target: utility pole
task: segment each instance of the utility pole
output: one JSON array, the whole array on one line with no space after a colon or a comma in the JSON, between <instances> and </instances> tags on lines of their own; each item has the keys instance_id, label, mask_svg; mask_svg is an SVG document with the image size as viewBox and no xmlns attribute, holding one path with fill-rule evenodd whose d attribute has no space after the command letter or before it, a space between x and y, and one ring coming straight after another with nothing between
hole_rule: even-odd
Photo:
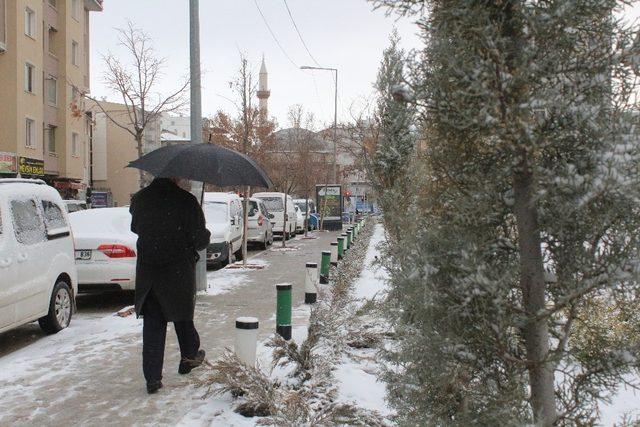
<instances>
[{"instance_id":1,"label":"utility pole","mask_svg":"<svg viewBox=\"0 0 640 427\"><path fill-rule=\"evenodd\" d=\"M333 71L335 74L335 83L334 106L334 113L333 136L333 168L332 175L333 183L337 185L337 118L338 92L338 70L335 68L315 67L311 66L301 66L300 69Z\"/></svg>"},{"instance_id":2,"label":"utility pole","mask_svg":"<svg viewBox=\"0 0 640 427\"><path fill-rule=\"evenodd\" d=\"M189 4L190 16L190 122L191 144L202 143L202 121L201 98L201 78L200 55L199 6L199 0L190 0ZM199 259L196 265L196 289L200 291L206 290L207 286L206 269L206 249L199 252ZM203 201L204 183L200 182L192 182L191 191L198 199L202 205Z\"/></svg>"}]
</instances>

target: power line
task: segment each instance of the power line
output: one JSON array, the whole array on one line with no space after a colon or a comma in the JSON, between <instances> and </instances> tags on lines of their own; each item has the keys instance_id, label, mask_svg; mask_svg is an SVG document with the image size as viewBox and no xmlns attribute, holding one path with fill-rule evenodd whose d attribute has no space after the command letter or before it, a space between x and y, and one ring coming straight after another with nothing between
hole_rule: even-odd
<instances>
[{"instance_id":1,"label":"power line","mask_svg":"<svg viewBox=\"0 0 640 427\"><path fill-rule=\"evenodd\" d=\"M275 35L268 22L266 18L258 4L257 0L254 0L254 3L260 14L262 18L262 19L271 35L274 40L282 52L289 61L293 64L295 68L299 69L299 66L292 59L288 54L279 41Z\"/></svg>"},{"instance_id":2,"label":"power line","mask_svg":"<svg viewBox=\"0 0 640 427\"><path fill-rule=\"evenodd\" d=\"M287 10L289 16L296 32L301 42L309 56L315 64L319 67L321 67L321 66L311 53L301 34L290 9L288 5L287 0L283 0L285 6Z\"/></svg>"}]
</instances>

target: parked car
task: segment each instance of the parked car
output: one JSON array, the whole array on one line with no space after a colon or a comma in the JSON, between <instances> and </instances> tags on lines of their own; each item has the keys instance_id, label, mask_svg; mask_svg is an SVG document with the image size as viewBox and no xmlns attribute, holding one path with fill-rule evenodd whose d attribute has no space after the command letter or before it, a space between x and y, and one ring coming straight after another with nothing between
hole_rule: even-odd
<instances>
[{"instance_id":1,"label":"parked car","mask_svg":"<svg viewBox=\"0 0 640 427\"><path fill-rule=\"evenodd\" d=\"M269 217L274 215L268 212L264 203L261 199L253 198L249 198L247 232L247 243L258 243L262 249L267 249L267 247L273 243L273 228ZM244 199L241 200L244 204Z\"/></svg>"},{"instance_id":2,"label":"parked car","mask_svg":"<svg viewBox=\"0 0 640 427\"><path fill-rule=\"evenodd\" d=\"M273 233L276 235L281 235L286 239L295 237L296 218L297 218L292 197L287 195L285 204L285 194L277 192L262 192L260 193L254 193L254 197L263 201L269 213L273 215L271 219L271 223L273 227Z\"/></svg>"},{"instance_id":3,"label":"parked car","mask_svg":"<svg viewBox=\"0 0 640 427\"><path fill-rule=\"evenodd\" d=\"M137 235L130 230L131 224L131 216L127 207L93 209L75 212L69 215L75 246L75 260L77 265L79 289L83 291L111 289L135 290L135 276L137 256L136 249Z\"/></svg>"},{"instance_id":4,"label":"parked car","mask_svg":"<svg viewBox=\"0 0 640 427\"><path fill-rule=\"evenodd\" d=\"M64 205L68 213L71 213L83 210L87 210L88 206L86 202L79 200L63 200Z\"/></svg>"},{"instance_id":5,"label":"parked car","mask_svg":"<svg viewBox=\"0 0 640 427\"><path fill-rule=\"evenodd\" d=\"M315 202L310 199L294 199L294 203L300 210L305 220L308 215L312 215L316 213L316 209ZM313 230L315 222L310 217L307 223L308 230Z\"/></svg>"},{"instance_id":6,"label":"parked car","mask_svg":"<svg viewBox=\"0 0 640 427\"><path fill-rule=\"evenodd\" d=\"M243 217L243 209L240 197L236 193L208 192L204 194L203 207L205 217L208 230L211 232L211 240L207 250L207 265L225 265L233 260L231 258L240 259L242 255Z\"/></svg>"},{"instance_id":7,"label":"parked car","mask_svg":"<svg viewBox=\"0 0 640 427\"><path fill-rule=\"evenodd\" d=\"M45 333L55 333L69 326L75 307L75 297L77 293L77 272L74 260L74 249L66 212L61 197L57 191L40 180L10 179L0 179L0 275L1 279L0 294L0 332L37 320Z\"/></svg>"},{"instance_id":8,"label":"parked car","mask_svg":"<svg viewBox=\"0 0 640 427\"><path fill-rule=\"evenodd\" d=\"M303 213L302 209L300 209L296 204L295 208L296 214L296 233L301 235L304 231L305 223L305 216Z\"/></svg>"}]
</instances>

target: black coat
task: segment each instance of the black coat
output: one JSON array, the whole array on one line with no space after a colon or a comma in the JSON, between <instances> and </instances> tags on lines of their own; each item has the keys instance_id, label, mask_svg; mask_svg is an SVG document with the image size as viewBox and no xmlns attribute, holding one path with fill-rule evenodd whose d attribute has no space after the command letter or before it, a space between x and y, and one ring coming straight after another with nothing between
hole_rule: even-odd
<instances>
[{"instance_id":1,"label":"black coat","mask_svg":"<svg viewBox=\"0 0 640 427\"><path fill-rule=\"evenodd\" d=\"M135 305L137 315L141 315L144 300L152 288L168 321L180 321L193 320L195 305L196 286L195 279L195 265L198 256L197 251L205 249L209 243L210 233L206 228L202 209L195 197L182 189L169 179L156 178L149 186L141 190L133 196L130 208L132 217L131 230L138 235L137 253Z\"/></svg>"}]
</instances>

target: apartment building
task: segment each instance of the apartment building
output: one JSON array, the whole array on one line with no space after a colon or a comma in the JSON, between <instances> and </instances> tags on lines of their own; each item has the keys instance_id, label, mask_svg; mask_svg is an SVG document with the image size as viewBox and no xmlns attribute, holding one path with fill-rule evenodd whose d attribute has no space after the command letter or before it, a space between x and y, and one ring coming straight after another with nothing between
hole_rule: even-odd
<instances>
[{"instance_id":1,"label":"apartment building","mask_svg":"<svg viewBox=\"0 0 640 427\"><path fill-rule=\"evenodd\" d=\"M17 176L40 178L59 189L64 197L83 197L89 180L89 141L91 129L90 115L86 115L80 93L89 91L90 73L89 55L90 43L90 13L102 11L102 0L0 0L0 119L0 176Z\"/></svg>"}]
</instances>

